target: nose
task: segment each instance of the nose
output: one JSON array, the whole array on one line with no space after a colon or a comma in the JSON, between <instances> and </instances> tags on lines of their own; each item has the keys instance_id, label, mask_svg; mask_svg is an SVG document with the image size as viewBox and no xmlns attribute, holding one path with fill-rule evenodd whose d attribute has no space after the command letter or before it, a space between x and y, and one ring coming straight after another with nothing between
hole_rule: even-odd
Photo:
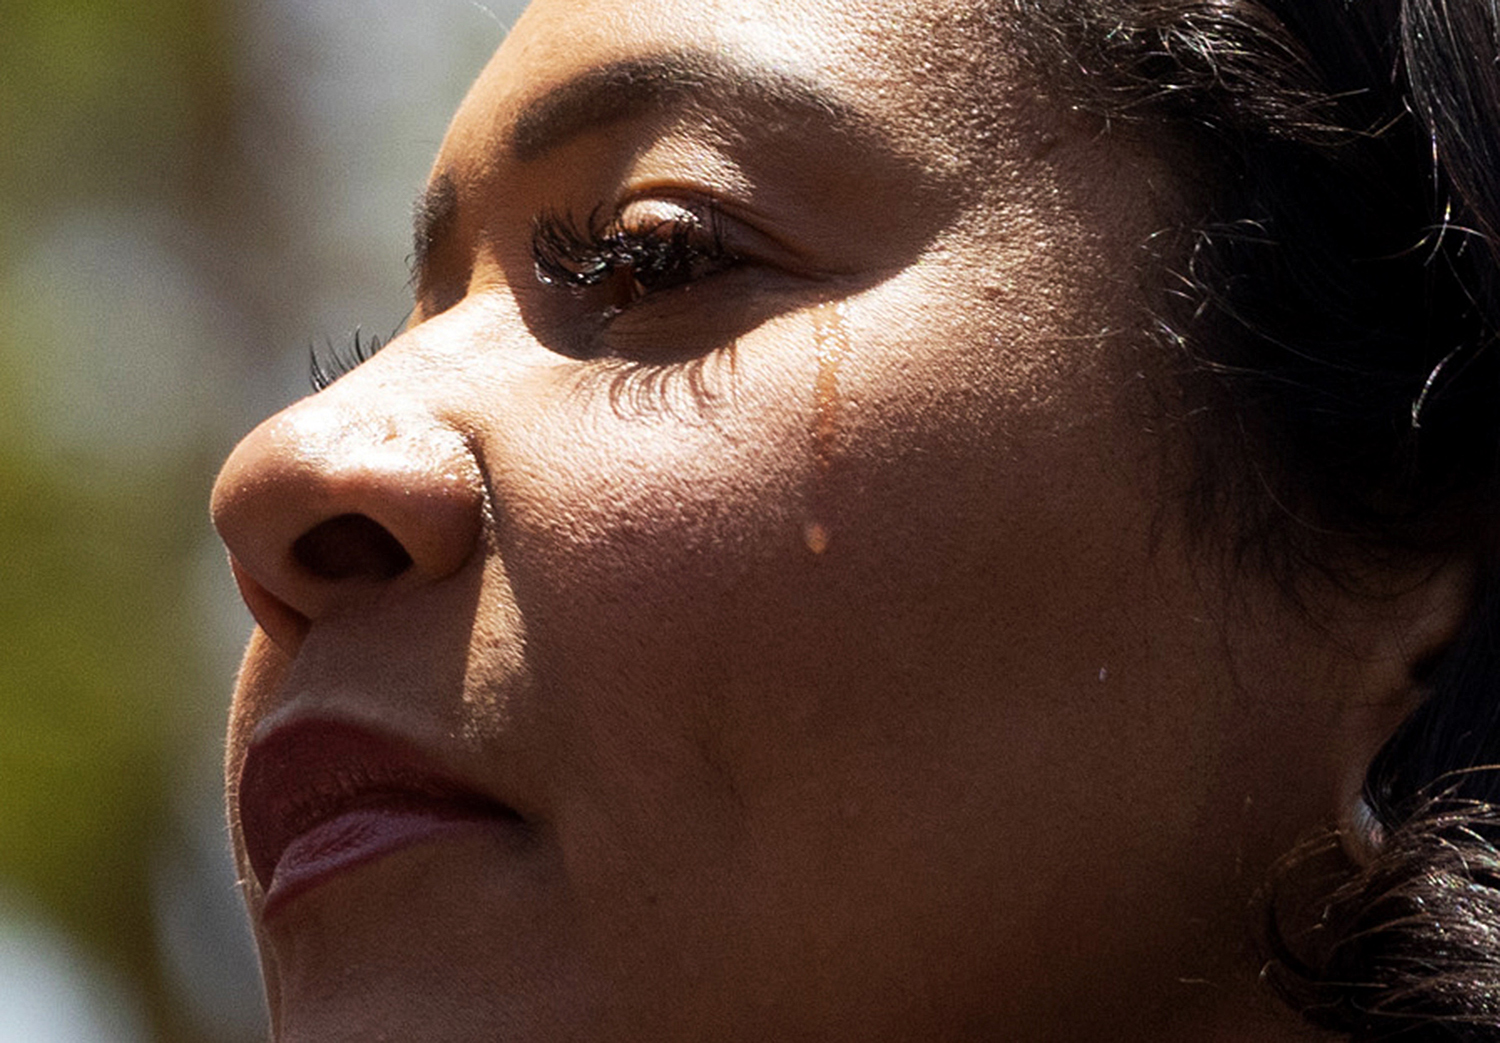
<instances>
[{"instance_id":1,"label":"nose","mask_svg":"<svg viewBox=\"0 0 1500 1043\"><path fill-rule=\"evenodd\" d=\"M459 430L417 403L408 409L373 408L368 400L341 385L295 404L251 432L230 455L215 484L211 507L214 522L230 553L231 564L245 602L268 638L293 655L314 622L408 587L437 581L458 571L476 550L484 514L484 483L468 441Z\"/></svg>"}]
</instances>

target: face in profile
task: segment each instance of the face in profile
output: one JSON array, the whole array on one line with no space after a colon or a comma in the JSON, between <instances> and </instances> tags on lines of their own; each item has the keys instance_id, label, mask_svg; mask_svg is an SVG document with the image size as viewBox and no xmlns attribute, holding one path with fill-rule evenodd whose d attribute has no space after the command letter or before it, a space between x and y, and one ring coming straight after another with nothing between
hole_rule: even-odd
<instances>
[{"instance_id":1,"label":"face in profile","mask_svg":"<svg viewBox=\"0 0 1500 1043\"><path fill-rule=\"evenodd\" d=\"M884 1L538 0L485 70L450 128L419 211L417 303L408 331L377 357L253 431L225 466L213 507L257 623L235 696L227 771L234 836L279 1040L771 1040L1118 1037L1121 1023L1164 1034L1170 1009L1204 1020L1242 1000L1238 963L1246 906L1261 869L1346 786L1336 714L1305 691L1341 692L1377 667L1330 656L1248 589L1229 596L1212 570L1196 567L1160 477L1173 454L1150 422L1150 365L1140 349L1139 248L1171 207L1170 170L1041 99L997 28L942 5Z\"/></svg>"}]
</instances>

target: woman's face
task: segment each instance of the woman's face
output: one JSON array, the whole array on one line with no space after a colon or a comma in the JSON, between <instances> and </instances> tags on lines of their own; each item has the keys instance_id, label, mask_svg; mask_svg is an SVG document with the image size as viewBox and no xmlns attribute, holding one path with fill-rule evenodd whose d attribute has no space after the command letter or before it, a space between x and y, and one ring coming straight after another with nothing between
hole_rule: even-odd
<instances>
[{"instance_id":1,"label":"woman's face","mask_svg":"<svg viewBox=\"0 0 1500 1043\"><path fill-rule=\"evenodd\" d=\"M1333 803L1333 709L1300 693L1347 684L1340 667L1278 626L1253 592L1227 598L1212 574L1190 568L1172 503L1164 502L1134 331L1144 324L1132 274L1141 242L1164 222L1166 171L1038 101L996 28L926 0L539 0L516 27L457 114L419 212L417 309L408 332L368 364L260 426L229 460L215 493L215 514L258 622L236 693L228 760L231 818L279 1040L1067 1038L1161 1025L1145 1011L1229 996L1245 901L1269 853Z\"/></svg>"}]
</instances>

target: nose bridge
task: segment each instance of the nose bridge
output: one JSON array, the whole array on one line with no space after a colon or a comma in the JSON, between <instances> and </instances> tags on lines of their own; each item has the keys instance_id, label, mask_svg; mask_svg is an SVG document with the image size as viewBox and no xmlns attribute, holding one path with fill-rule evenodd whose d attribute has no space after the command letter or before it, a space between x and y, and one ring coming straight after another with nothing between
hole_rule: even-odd
<instances>
[{"instance_id":1,"label":"nose bridge","mask_svg":"<svg viewBox=\"0 0 1500 1043\"><path fill-rule=\"evenodd\" d=\"M340 385L295 404L263 423L241 442L223 467L212 496L213 519L226 545L247 603L269 636L281 645L296 644L310 623L351 603L401 585L434 581L456 572L473 554L481 530L485 496L481 472L466 434L419 399L356 386Z\"/></svg>"}]
</instances>

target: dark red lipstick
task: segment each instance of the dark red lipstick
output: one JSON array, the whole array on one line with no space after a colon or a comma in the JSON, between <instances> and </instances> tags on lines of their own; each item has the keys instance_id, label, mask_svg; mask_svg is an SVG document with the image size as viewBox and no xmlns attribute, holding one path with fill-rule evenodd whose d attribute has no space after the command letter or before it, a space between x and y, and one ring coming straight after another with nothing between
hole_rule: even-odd
<instances>
[{"instance_id":1,"label":"dark red lipstick","mask_svg":"<svg viewBox=\"0 0 1500 1043\"><path fill-rule=\"evenodd\" d=\"M242 768L238 793L239 818L250 864L264 894L266 915L327 879L395 851L463 829L500 827L514 832L522 823L514 811L466 788L432 768L423 757L400 744L348 724L319 721L281 727L251 745Z\"/></svg>"}]
</instances>

